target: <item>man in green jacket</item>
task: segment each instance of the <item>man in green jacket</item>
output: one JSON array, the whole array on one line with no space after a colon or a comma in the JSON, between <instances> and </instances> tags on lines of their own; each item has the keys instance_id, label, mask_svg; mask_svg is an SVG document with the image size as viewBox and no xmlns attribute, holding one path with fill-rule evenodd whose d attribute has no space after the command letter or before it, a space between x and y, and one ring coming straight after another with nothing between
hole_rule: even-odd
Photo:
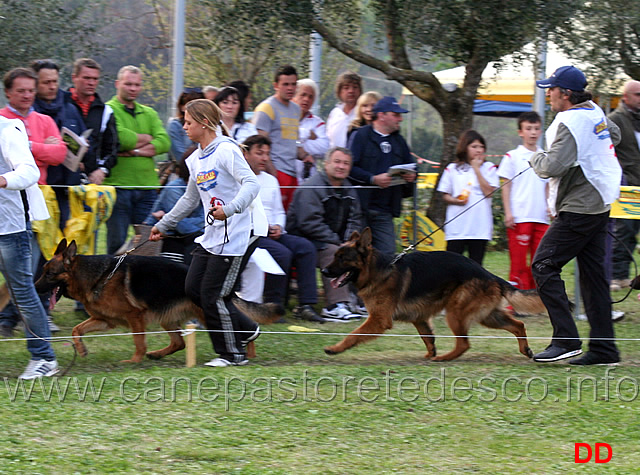
<instances>
[{"instance_id":1,"label":"man in green jacket","mask_svg":"<svg viewBox=\"0 0 640 475\"><path fill-rule=\"evenodd\" d=\"M120 69L115 83L117 94L106 103L113 109L120 146L117 165L111 169L111 175L104 181L105 185L117 186L117 198L112 215L107 223L107 252L112 255L124 244L130 224L142 223L150 212L157 196L155 188L160 185L155 167L154 156L168 152L170 145L170 139L156 111L150 107L139 104L136 100L142 89L142 71L137 67L129 65Z\"/></svg>"}]
</instances>

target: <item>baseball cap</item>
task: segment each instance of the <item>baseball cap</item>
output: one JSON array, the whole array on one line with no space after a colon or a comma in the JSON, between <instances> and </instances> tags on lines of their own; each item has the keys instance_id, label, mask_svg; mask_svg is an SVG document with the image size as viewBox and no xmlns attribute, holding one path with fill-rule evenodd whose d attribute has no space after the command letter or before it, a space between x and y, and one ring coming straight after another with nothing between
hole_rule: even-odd
<instances>
[{"instance_id":1,"label":"baseball cap","mask_svg":"<svg viewBox=\"0 0 640 475\"><path fill-rule=\"evenodd\" d=\"M540 88L544 88L559 87L573 91L582 92L585 88L587 84L587 80L584 74L580 70L573 66L564 66L555 70L553 74L549 78L536 81L536 85Z\"/></svg>"},{"instance_id":2,"label":"baseball cap","mask_svg":"<svg viewBox=\"0 0 640 475\"><path fill-rule=\"evenodd\" d=\"M401 107L394 97L389 96L385 96L377 102L374 107L373 110L374 113L383 112L409 113L409 111Z\"/></svg>"}]
</instances>

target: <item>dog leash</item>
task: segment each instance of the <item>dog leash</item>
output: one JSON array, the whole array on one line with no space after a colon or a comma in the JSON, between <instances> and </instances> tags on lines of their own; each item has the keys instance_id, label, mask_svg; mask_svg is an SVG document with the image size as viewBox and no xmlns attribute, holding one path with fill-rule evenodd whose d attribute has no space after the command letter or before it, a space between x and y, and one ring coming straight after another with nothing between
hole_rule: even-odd
<instances>
[{"instance_id":1,"label":"dog leash","mask_svg":"<svg viewBox=\"0 0 640 475\"><path fill-rule=\"evenodd\" d=\"M607 231L610 236L611 236L621 244L630 257L634 265L635 271L636 276L638 276L638 267L632 252L624 242L618 237L613 233L611 231ZM636 290L630 286L623 298L617 301L612 301L612 304L620 303L627 299L633 290Z\"/></svg>"},{"instance_id":2,"label":"dog leash","mask_svg":"<svg viewBox=\"0 0 640 475\"><path fill-rule=\"evenodd\" d=\"M110 279L113 277L124 260L128 255L139 249L151 241L148 239L126 251L117 258L116 264L107 277L102 281L100 285L93 290L94 296L98 297ZM207 225L211 225L215 219L212 212L210 211L207 216L205 225L199 230L190 234L178 237L174 236L168 236L165 238L178 239L184 239L197 234L204 230ZM227 223L225 219L225 243L228 242L227 227Z\"/></svg>"},{"instance_id":3,"label":"dog leash","mask_svg":"<svg viewBox=\"0 0 640 475\"><path fill-rule=\"evenodd\" d=\"M148 238L147 240L132 248L124 252L124 253L117 257L116 265L114 267L107 277L103 281L102 279L100 283L93 291L94 297L98 298L100 294L108 282L115 274L118 269L126 257L133 252L138 249L142 247L150 241Z\"/></svg>"},{"instance_id":4,"label":"dog leash","mask_svg":"<svg viewBox=\"0 0 640 475\"><path fill-rule=\"evenodd\" d=\"M529 167L515 175L514 177L506 181L501 185L497 187L487 195L485 196L457 214L427 235L404 249L398 254L394 258L391 262L392 266L403 257L410 252L414 251L418 245L446 226L448 224L456 219L486 199L490 198L498 191L524 173L533 168L530 165Z\"/></svg>"}]
</instances>

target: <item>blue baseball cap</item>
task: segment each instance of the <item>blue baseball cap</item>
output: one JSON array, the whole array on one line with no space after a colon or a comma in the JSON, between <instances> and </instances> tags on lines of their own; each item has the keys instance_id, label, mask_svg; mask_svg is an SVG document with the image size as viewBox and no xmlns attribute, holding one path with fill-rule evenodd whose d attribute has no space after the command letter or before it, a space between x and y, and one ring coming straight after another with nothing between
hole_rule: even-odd
<instances>
[{"instance_id":1,"label":"blue baseball cap","mask_svg":"<svg viewBox=\"0 0 640 475\"><path fill-rule=\"evenodd\" d=\"M409 112L409 110L402 108L394 97L389 96L385 96L377 102L373 108L373 113L384 112L407 113Z\"/></svg>"},{"instance_id":2,"label":"blue baseball cap","mask_svg":"<svg viewBox=\"0 0 640 475\"><path fill-rule=\"evenodd\" d=\"M584 74L580 70L573 66L564 66L555 70L553 74L549 78L536 81L537 87L542 88L560 87L564 89L568 89L572 91L581 92L584 90L587 85L587 80Z\"/></svg>"}]
</instances>

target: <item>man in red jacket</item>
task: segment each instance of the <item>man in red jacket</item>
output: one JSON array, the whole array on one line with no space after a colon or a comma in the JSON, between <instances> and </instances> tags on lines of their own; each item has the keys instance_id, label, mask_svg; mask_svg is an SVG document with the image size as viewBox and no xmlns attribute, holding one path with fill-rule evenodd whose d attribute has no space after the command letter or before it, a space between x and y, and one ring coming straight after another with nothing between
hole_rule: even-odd
<instances>
[{"instance_id":1,"label":"man in red jacket","mask_svg":"<svg viewBox=\"0 0 640 475\"><path fill-rule=\"evenodd\" d=\"M0 115L9 119L20 119L24 124L28 135L30 148L40 172L40 178L37 184L47 184L47 167L51 165L58 165L63 162L67 153L67 148L54 121L51 117L35 112L33 105L36 95L36 89L37 75L31 69L23 68L16 68L5 74L4 79L5 94L8 100L8 105L0 111Z\"/></svg>"}]
</instances>

